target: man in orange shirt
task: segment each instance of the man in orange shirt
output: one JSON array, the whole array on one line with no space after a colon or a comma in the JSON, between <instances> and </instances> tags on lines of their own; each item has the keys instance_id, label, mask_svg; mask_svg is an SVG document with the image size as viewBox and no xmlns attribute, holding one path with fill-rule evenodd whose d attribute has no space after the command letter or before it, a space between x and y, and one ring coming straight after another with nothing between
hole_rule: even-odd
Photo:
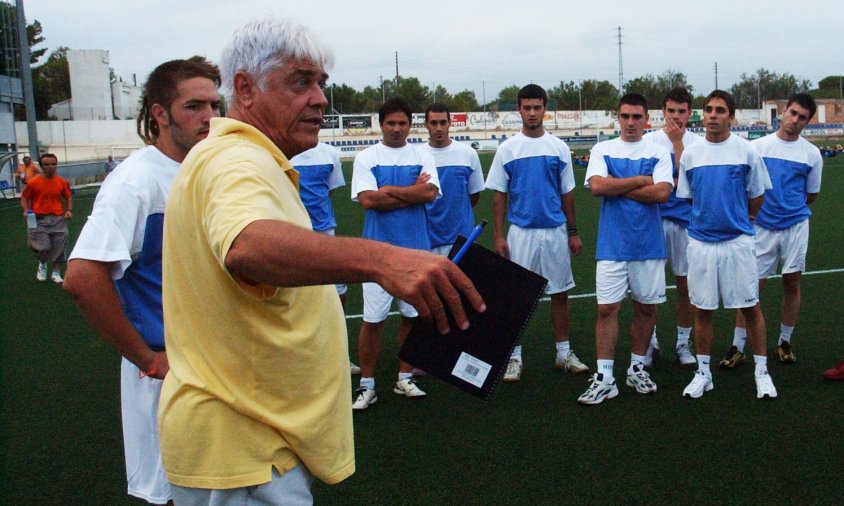
<instances>
[{"instance_id":1,"label":"man in orange shirt","mask_svg":"<svg viewBox=\"0 0 844 506\"><path fill-rule=\"evenodd\" d=\"M66 263L65 253L68 231L65 219L72 219L72 193L66 180L56 174L57 164L57 156L45 152L39 159L43 173L30 179L27 176L27 184L21 196L21 202L24 218L31 209L37 216L37 228L28 229L28 239L30 247L35 251L39 261L36 279L44 282L47 277L47 261L51 261L53 268L51 280L56 283L63 283L59 266Z\"/></svg>"}]
</instances>

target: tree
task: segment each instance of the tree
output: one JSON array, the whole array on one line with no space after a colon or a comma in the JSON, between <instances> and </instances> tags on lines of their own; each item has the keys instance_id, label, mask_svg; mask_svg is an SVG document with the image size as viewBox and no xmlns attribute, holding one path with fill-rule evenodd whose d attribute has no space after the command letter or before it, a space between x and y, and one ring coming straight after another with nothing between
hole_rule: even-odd
<instances>
[{"instance_id":1,"label":"tree","mask_svg":"<svg viewBox=\"0 0 844 506\"><path fill-rule=\"evenodd\" d=\"M780 74L761 68L753 75L741 74L739 82L735 83L729 90L735 100L737 108L757 109L761 107L761 103L766 100L786 99L791 95L798 92L807 92L811 87L811 82L807 80L802 80L789 73Z\"/></svg>"},{"instance_id":2,"label":"tree","mask_svg":"<svg viewBox=\"0 0 844 506\"><path fill-rule=\"evenodd\" d=\"M60 47L53 51L45 62L32 70L33 86L33 92L35 100L36 120L49 120L48 109L54 104L71 98L71 92L69 71L67 59L67 47Z\"/></svg>"},{"instance_id":3,"label":"tree","mask_svg":"<svg viewBox=\"0 0 844 506\"><path fill-rule=\"evenodd\" d=\"M650 74L636 78L625 83L625 93L638 93L645 97L650 109L661 109L664 97L672 89L678 87L685 87L691 94L694 88L688 84L688 80L685 74L670 69L655 77Z\"/></svg>"},{"instance_id":4,"label":"tree","mask_svg":"<svg viewBox=\"0 0 844 506\"><path fill-rule=\"evenodd\" d=\"M839 75L835 76L828 76L818 82L818 88L810 91L812 96L817 99L825 98L830 99L841 99L844 94L844 76Z\"/></svg>"},{"instance_id":5,"label":"tree","mask_svg":"<svg viewBox=\"0 0 844 506\"><path fill-rule=\"evenodd\" d=\"M452 96L451 103L447 104L447 105L451 111L460 112L464 112L481 111L482 109L481 105L479 104L474 91L465 89Z\"/></svg>"},{"instance_id":6,"label":"tree","mask_svg":"<svg viewBox=\"0 0 844 506\"><path fill-rule=\"evenodd\" d=\"M520 87L516 85L511 85L500 90L498 97L496 100L489 104L488 110L499 111L515 111L518 107L518 94Z\"/></svg>"},{"instance_id":7,"label":"tree","mask_svg":"<svg viewBox=\"0 0 844 506\"><path fill-rule=\"evenodd\" d=\"M620 96L617 88L611 83L605 80L601 81L595 80L584 80L581 84L582 110L598 110L613 111L617 109Z\"/></svg>"},{"instance_id":8,"label":"tree","mask_svg":"<svg viewBox=\"0 0 844 506\"><path fill-rule=\"evenodd\" d=\"M560 84L548 90L548 100L549 98L548 108L555 110L568 110L575 111L580 109L582 99L580 85L572 81L566 82L560 82Z\"/></svg>"},{"instance_id":9,"label":"tree","mask_svg":"<svg viewBox=\"0 0 844 506\"><path fill-rule=\"evenodd\" d=\"M429 88L421 83L418 78L412 77L400 77L397 88L397 95L403 98L410 106L412 111L417 112L424 112L431 100L432 94Z\"/></svg>"}]
</instances>

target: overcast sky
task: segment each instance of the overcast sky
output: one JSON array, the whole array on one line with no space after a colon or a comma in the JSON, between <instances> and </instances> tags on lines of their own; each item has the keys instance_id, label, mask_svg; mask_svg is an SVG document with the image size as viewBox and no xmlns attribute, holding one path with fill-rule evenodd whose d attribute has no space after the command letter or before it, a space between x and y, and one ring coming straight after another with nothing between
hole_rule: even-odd
<instances>
[{"instance_id":1,"label":"overcast sky","mask_svg":"<svg viewBox=\"0 0 844 506\"><path fill-rule=\"evenodd\" d=\"M714 88L716 61L719 87L727 89L745 73L753 73L759 68L790 73L815 84L825 76L844 74L844 57L840 23L842 11L841 0L805 0L799 3L783 0L711 0L694 2L643 0L632 2L544 0L533 1L467 0L436 1L314 0L301 1L279 0L23 0L27 21L41 21L46 48L108 49L112 68L127 81L134 73L140 83L159 62L200 54L218 62L221 48L236 28L253 18L265 16L286 17L316 29L335 51L336 63L329 82L348 84L359 89L395 75L395 54L398 50L400 75L418 77L426 86L444 85L452 94L467 88L475 91L479 102L494 100L502 87L533 82L550 88L562 81L589 79L608 80L617 86L619 69L618 26L621 26L623 74L625 81L648 73L657 75L671 68L687 75L695 93L705 95Z\"/></svg>"}]
</instances>

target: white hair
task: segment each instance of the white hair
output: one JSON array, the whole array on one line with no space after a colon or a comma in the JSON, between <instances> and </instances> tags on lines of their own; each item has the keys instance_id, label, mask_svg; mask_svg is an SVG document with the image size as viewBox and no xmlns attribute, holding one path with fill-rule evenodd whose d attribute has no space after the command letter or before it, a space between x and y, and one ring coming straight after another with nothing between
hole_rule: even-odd
<instances>
[{"instance_id":1,"label":"white hair","mask_svg":"<svg viewBox=\"0 0 844 506\"><path fill-rule=\"evenodd\" d=\"M251 21L236 31L223 49L220 62L221 82L221 90L229 103L234 103L235 97L233 82L235 74L240 71L246 72L255 78L262 89L268 74L292 61L307 61L328 70L333 66L334 58L332 51L320 38L307 27L290 22L271 18L264 18Z\"/></svg>"}]
</instances>

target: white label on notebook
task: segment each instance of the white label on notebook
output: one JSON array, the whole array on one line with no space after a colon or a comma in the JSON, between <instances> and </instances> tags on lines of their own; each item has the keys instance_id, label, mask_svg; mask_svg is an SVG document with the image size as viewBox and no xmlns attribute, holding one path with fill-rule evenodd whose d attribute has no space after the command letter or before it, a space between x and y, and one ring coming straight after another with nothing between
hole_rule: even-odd
<instances>
[{"instance_id":1,"label":"white label on notebook","mask_svg":"<svg viewBox=\"0 0 844 506\"><path fill-rule=\"evenodd\" d=\"M451 374L479 388L481 388L487 377L491 369L491 365L484 362L464 352L462 352Z\"/></svg>"}]
</instances>

